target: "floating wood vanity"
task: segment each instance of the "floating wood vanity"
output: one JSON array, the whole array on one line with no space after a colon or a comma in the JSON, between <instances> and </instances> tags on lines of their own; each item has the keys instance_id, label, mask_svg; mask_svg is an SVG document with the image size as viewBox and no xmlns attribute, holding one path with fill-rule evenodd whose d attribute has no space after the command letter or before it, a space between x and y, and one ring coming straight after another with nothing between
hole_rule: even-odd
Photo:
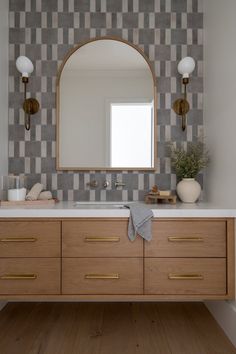
<instances>
[{"instance_id":1,"label":"floating wood vanity","mask_svg":"<svg viewBox=\"0 0 236 354\"><path fill-rule=\"evenodd\" d=\"M153 223L153 238L151 242L143 241L139 236L134 242L130 242L127 236L128 217L108 217L38 218L0 218L0 299L9 300L33 299L38 300L96 300L117 301L148 300L223 299L234 299L234 218L154 218Z\"/></svg>"}]
</instances>

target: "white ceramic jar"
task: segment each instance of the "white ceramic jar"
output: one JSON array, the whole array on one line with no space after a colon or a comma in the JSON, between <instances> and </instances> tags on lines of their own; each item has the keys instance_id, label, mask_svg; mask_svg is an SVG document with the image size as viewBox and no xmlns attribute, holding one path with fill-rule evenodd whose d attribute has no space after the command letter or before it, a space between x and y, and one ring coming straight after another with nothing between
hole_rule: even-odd
<instances>
[{"instance_id":1,"label":"white ceramic jar","mask_svg":"<svg viewBox=\"0 0 236 354\"><path fill-rule=\"evenodd\" d=\"M177 185L177 193L181 201L185 203L193 203L197 201L200 195L201 191L201 187L199 183L193 178L183 178Z\"/></svg>"}]
</instances>

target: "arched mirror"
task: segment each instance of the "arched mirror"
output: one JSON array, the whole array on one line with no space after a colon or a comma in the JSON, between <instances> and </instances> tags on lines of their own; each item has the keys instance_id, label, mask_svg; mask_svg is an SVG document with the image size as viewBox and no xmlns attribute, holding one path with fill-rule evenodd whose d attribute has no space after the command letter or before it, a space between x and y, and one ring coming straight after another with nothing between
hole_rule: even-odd
<instances>
[{"instance_id":1,"label":"arched mirror","mask_svg":"<svg viewBox=\"0 0 236 354\"><path fill-rule=\"evenodd\" d=\"M66 57L59 70L57 81L57 170L64 170L154 170L154 166L156 149L155 144L156 126L155 111L156 113L155 80L148 60L141 50L123 40L105 37L84 43L71 51Z\"/></svg>"}]
</instances>

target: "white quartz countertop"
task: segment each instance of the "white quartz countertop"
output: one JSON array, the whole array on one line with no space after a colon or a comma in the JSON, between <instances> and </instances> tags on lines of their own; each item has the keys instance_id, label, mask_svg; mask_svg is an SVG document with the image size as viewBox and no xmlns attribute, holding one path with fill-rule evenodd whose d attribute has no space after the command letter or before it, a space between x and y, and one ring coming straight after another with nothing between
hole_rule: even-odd
<instances>
[{"instance_id":1,"label":"white quartz countertop","mask_svg":"<svg viewBox=\"0 0 236 354\"><path fill-rule=\"evenodd\" d=\"M90 217L129 217L130 211L128 209L111 205L83 205L75 206L75 202L59 202L52 206L50 205L40 206L14 206L0 207L0 218L67 218ZM165 204L148 205L152 210L155 217L166 218L172 218L184 217L188 218L195 217L207 218L212 217L236 217L236 205L223 205L204 202L191 204L179 203L175 205Z\"/></svg>"}]
</instances>

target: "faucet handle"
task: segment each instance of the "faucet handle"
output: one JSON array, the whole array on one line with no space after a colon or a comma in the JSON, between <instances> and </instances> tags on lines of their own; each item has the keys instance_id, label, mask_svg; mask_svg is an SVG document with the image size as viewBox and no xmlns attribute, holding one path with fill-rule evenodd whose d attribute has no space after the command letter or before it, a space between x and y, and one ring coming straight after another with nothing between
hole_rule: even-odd
<instances>
[{"instance_id":1,"label":"faucet handle","mask_svg":"<svg viewBox=\"0 0 236 354\"><path fill-rule=\"evenodd\" d=\"M125 186L125 183L117 181L116 180L115 185L116 188Z\"/></svg>"},{"instance_id":2,"label":"faucet handle","mask_svg":"<svg viewBox=\"0 0 236 354\"><path fill-rule=\"evenodd\" d=\"M103 184L103 188L105 188L106 189L109 185L110 184L109 181L105 180Z\"/></svg>"},{"instance_id":3,"label":"faucet handle","mask_svg":"<svg viewBox=\"0 0 236 354\"><path fill-rule=\"evenodd\" d=\"M93 188L96 188L98 186L98 182L95 180L88 182L87 185Z\"/></svg>"}]
</instances>

